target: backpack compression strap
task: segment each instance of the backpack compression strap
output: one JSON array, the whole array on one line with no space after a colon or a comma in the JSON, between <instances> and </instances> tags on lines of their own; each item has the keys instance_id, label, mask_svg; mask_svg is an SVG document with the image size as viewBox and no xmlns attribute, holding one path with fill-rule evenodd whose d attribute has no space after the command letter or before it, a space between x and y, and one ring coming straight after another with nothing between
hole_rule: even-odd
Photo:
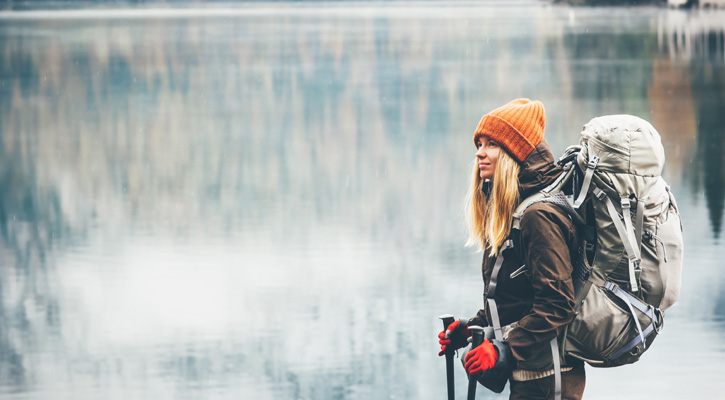
<instances>
[{"instance_id":1,"label":"backpack compression strap","mask_svg":"<svg viewBox=\"0 0 725 400\"><path fill-rule=\"evenodd\" d=\"M636 246L638 250L641 256L641 248L643 233L644 214L645 208L645 204L643 200L638 199L637 204L636 224L635 229L635 234ZM666 254L665 256L665 262L666 260Z\"/></svg>"},{"instance_id":2,"label":"backpack compression strap","mask_svg":"<svg viewBox=\"0 0 725 400\"><path fill-rule=\"evenodd\" d=\"M595 170L599 162L600 158L597 156L591 153L591 147L589 151L590 158L587 167L581 189L578 196L574 202L573 206L576 210L581 206L585 199L589 189L592 179Z\"/></svg>"},{"instance_id":3,"label":"backpack compression strap","mask_svg":"<svg viewBox=\"0 0 725 400\"><path fill-rule=\"evenodd\" d=\"M620 216L612 201L606 193L599 188L595 188L593 194L600 200L604 202L627 254L629 269L631 291L636 292L639 290L637 281L637 277L641 272L641 258L640 249L641 239L634 239L635 233L631 227L630 204L628 197L623 197L621 200L623 216ZM644 207L638 207L638 214L642 211L641 215L637 216L637 226L641 226L639 219L643 217ZM620 218L625 219L623 223Z\"/></svg>"},{"instance_id":4,"label":"backpack compression strap","mask_svg":"<svg viewBox=\"0 0 725 400\"><path fill-rule=\"evenodd\" d=\"M661 312L657 309L643 302L620 288L614 282L607 282L604 286L605 289L619 298L627 304L639 334L639 336L634 338L633 340L611 355L607 358L615 359L636 346L641 341L644 350L646 347L645 338L654 330L660 331L662 321L660 317ZM652 323L647 328L643 330L635 313L635 308L650 319Z\"/></svg>"}]
</instances>

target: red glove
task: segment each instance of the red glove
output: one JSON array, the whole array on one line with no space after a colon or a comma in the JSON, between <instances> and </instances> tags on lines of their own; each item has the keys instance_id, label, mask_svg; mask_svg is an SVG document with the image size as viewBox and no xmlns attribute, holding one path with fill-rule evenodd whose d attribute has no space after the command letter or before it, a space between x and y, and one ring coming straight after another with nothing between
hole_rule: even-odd
<instances>
[{"instance_id":1,"label":"red glove","mask_svg":"<svg viewBox=\"0 0 725 400\"><path fill-rule=\"evenodd\" d=\"M471 375L479 374L494 367L498 360L499 354L492 344L488 339L484 339L482 344L468 352L465 357L465 370Z\"/></svg>"},{"instance_id":2,"label":"red glove","mask_svg":"<svg viewBox=\"0 0 725 400\"><path fill-rule=\"evenodd\" d=\"M441 331L438 336L439 338L439 343L441 346L441 350L438 355L441 356L449 349L454 350L461 348L467 345L467 339L472 335L466 324L461 324L461 320L457 320L448 325L447 331Z\"/></svg>"}]
</instances>

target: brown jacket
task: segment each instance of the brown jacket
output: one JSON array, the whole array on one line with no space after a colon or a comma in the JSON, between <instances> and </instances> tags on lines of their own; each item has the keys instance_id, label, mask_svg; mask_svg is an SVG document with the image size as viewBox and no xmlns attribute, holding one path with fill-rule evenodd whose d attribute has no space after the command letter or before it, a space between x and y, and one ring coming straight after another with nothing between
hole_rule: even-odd
<instances>
[{"instance_id":1,"label":"brown jacket","mask_svg":"<svg viewBox=\"0 0 725 400\"><path fill-rule=\"evenodd\" d=\"M535 203L526 210L521 219L520 248L509 249L503 252L504 259L498 279L495 297L502 326L518 321L517 326L509 333L508 344L516 363L511 368L529 371L547 371L554 367L549 342L561 334L575 316L575 299L572 281L572 258L578 245L578 233L567 213L559 206L549 203ZM522 200L553 182L562 171L559 167L554 165L554 159L546 142L542 141L525 161L519 174L520 196ZM486 249L483 259L482 270L484 282L487 288L495 260ZM488 310L480 310L468 325L490 325ZM511 274L525 264L527 273L511 278Z\"/></svg>"}]
</instances>

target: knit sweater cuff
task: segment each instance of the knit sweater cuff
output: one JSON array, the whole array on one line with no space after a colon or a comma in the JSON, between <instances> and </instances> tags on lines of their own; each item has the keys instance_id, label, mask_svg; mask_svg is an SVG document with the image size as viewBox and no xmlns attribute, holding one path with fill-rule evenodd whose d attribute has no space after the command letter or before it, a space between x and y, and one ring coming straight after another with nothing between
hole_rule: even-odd
<instances>
[{"instance_id":1,"label":"knit sweater cuff","mask_svg":"<svg viewBox=\"0 0 725 400\"><path fill-rule=\"evenodd\" d=\"M555 371L553 369L545 371L532 371L519 369L515 369L512 373L511 379L515 381L528 381L542 378L554 375ZM572 370L572 367L562 367L560 372L567 372Z\"/></svg>"}]
</instances>

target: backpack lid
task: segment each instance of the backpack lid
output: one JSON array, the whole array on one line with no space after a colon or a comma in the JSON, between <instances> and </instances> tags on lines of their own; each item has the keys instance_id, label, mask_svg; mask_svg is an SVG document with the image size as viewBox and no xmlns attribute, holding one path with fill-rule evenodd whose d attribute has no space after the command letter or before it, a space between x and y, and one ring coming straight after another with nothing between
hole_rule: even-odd
<instances>
[{"instance_id":1,"label":"backpack lid","mask_svg":"<svg viewBox=\"0 0 725 400\"><path fill-rule=\"evenodd\" d=\"M600 158L598 169L614 173L623 173L642 176L660 176L664 165L665 159L664 149L662 145L660 135L650 123L636 116L622 114L597 117L588 122L582 129L580 143L583 147L578 157L577 161L580 167L585 170L591 154Z\"/></svg>"}]
</instances>

